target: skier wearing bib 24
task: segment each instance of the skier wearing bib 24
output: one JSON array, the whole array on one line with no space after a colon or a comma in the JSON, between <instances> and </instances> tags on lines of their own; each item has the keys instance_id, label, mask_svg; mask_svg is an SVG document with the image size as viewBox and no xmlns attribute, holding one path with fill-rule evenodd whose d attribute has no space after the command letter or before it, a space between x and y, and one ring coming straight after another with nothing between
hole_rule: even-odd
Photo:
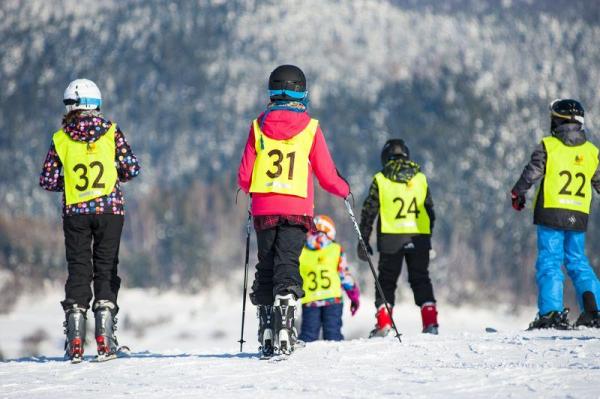
<instances>
[{"instance_id":1,"label":"skier wearing bib 24","mask_svg":"<svg viewBox=\"0 0 600 399\"><path fill-rule=\"evenodd\" d=\"M118 309L117 296L121 281L117 274L119 245L124 219L124 201L120 183L130 180L139 174L140 167L122 132L115 123L104 118L100 111L102 100L100 91L94 82L86 79L77 79L70 83L64 93L63 99L67 112L62 122L62 128L55 133L40 176L40 186L49 191L63 192L63 226L68 267L68 276L65 288L65 298L61 303L65 313L65 357L75 363L82 360L86 335L86 314L93 296L93 304L98 360L106 360L116 357L119 347L114 333ZM90 286L93 282L93 294Z\"/></svg>"},{"instance_id":2,"label":"skier wearing bib 24","mask_svg":"<svg viewBox=\"0 0 600 399\"><path fill-rule=\"evenodd\" d=\"M406 259L409 280L413 293L415 302L421 309L423 333L438 334L438 327L436 303L428 270L431 245L431 235L435 219L433 203L425 175L420 170L420 166L410 159L409 150L402 139L391 139L386 142L381 152L382 171L375 175L362 209L360 228L368 253L373 254L369 243L373 222L378 216L377 245L380 254L378 268L378 280L389 303L393 307L395 300L395 292L401 271L403 260ZM391 316L385 307L384 300L376 289L376 325L369 337L384 336L388 334L392 326ZM367 261L367 256L359 244L358 255L361 260Z\"/></svg>"},{"instance_id":3,"label":"skier wearing bib 24","mask_svg":"<svg viewBox=\"0 0 600 399\"><path fill-rule=\"evenodd\" d=\"M323 188L334 195L345 198L349 195L350 187L339 175L331 157L318 122L307 114L308 98L304 73L297 66L283 65L276 68L271 74L268 83L270 102L265 111L252 123L238 172L238 183L241 189L252 196L252 213L257 236L258 254L255 277L250 296L252 303L258 306L260 350L265 358L276 352L288 354L293 350L297 338L294 323L296 302L304 296L302 279L299 272L299 259L307 232L313 230L313 199L314 195L313 172Z\"/></svg>"},{"instance_id":4,"label":"skier wearing bib 24","mask_svg":"<svg viewBox=\"0 0 600 399\"><path fill-rule=\"evenodd\" d=\"M525 194L533 184L541 180L534 207L534 222L537 226L538 257L536 264L536 280L538 287L538 315L528 329L548 328L567 329L571 327L567 318L568 309L563 309L563 290L564 276L560 266L564 265L575 287L578 303L582 311L576 322L576 326L600 327L600 320L597 304L600 293L600 283L585 254L585 237L592 196L592 187L600 193L599 149L587 140L584 125L584 109L578 101L570 99L558 99L550 104L551 124L551 136L544 137L533 153L529 162L511 192L512 205L518 212L525 207Z\"/></svg>"},{"instance_id":5,"label":"skier wearing bib 24","mask_svg":"<svg viewBox=\"0 0 600 399\"><path fill-rule=\"evenodd\" d=\"M311 342L318 339L322 327L323 339L328 340L339 341L344 339L341 331L343 306L342 289L346 292L351 302L350 310L353 317L359 307L360 301L360 292L358 284L350 273L343 247L335 241L336 233L335 225L330 217L323 215L318 215L314 219L317 232L307 234L306 241L300 257L300 273L303 279L305 295L302 299L302 325L299 339L305 342Z\"/></svg>"}]
</instances>

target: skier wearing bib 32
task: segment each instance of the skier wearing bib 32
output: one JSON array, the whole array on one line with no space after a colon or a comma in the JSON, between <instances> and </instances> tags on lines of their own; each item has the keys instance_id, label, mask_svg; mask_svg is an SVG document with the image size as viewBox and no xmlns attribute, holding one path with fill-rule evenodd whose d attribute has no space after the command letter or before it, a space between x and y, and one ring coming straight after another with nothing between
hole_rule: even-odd
<instances>
[{"instance_id":1,"label":"skier wearing bib 32","mask_svg":"<svg viewBox=\"0 0 600 399\"><path fill-rule=\"evenodd\" d=\"M302 325L299 339L305 342L311 342L317 340L322 326L323 334L323 339L337 341L344 340L341 332L343 307L342 294L343 287L351 302L351 313L353 317L359 307L360 291L358 285L349 271L344 250L341 245L335 241L336 231L334 223L328 216L318 215L314 219L317 232L307 234L306 241L300 257L300 273L303 279L303 288L305 295L302 299Z\"/></svg>"},{"instance_id":2,"label":"skier wearing bib 32","mask_svg":"<svg viewBox=\"0 0 600 399\"><path fill-rule=\"evenodd\" d=\"M255 278L250 296L252 303L258 306L260 350L264 356L271 356L275 351L289 355L293 349L296 339L294 324L296 301L304 296L302 279L299 272L299 258L307 232L313 230L313 172L323 188L334 195L346 198L351 190L346 182L338 173L330 154L317 120L311 118L307 112L308 100L304 73L297 66L283 65L276 68L271 74L268 83L270 102L266 110L252 123L238 172L238 183L243 191L252 195L252 214L257 235L258 255Z\"/></svg>"},{"instance_id":3,"label":"skier wearing bib 32","mask_svg":"<svg viewBox=\"0 0 600 399\"><path fill-rule=\"evenodd\" d=\"M382 150L381 157L383 170L375 175L362 210L360 227L368 252L372 254L369 240L374 220L378 215L377 246L380 253L378 268L378 280L391 307L394 306L397 281L400 276L403 260L406 259L409 280L413 293L415 302L421 309L423 333L438 334L438 327L436 303L429 275L429 252L431 248L431 233L433 229L435 218L433 203L425 175L420 170L420 166L410 159L409 150L402 139L392 139L387 141ZM383 300L376 289L376 325L369 337L386 336L392 327L391 316L387 311ZM361 260L367 261L367 256L359 244L358 255Z\"/></svg>"},{"instance_id":4,"label":"skier wearing bib 32","mask_svg":"<svg viewBox=\"0 0 600 399\"><path fill-rule=\"evenodd\" d=\"M114 334L117 311L117 296L121 281L117 274L119 245L124 219L124 201L119 182L128 181L139 174L140 167L122 132L115 123L104 118L100 111L102 100L100 91L93 81L85 79L77 79L70 83L64 93L63 99L67 112L62 122L62 128L55 133L40 176L40 186L49 191L63 192L63 226L68 267L68 276L65 288L65 300L61 302L66 320L64 324L66 333L65 356L73 362L78 362L82 359L86 334L86 314L93 296L93 304L98 360L105 360L116 357L118 344ZM90 286L93 281L93 294Z\"/></svg>"},{"instance_id":5,"label":"skier wearing bib 32","mask_svg":"<svg viewBox=\"0 0 600 399\"><path fill-rule=\"evenodd\" d=\"M537 226L538 257L536 264L536 280L538 287L538 315L528 329L548 328L567 329L571 327L567 317L568 309L563 309L563 290L564 276L560 266L564 265L576 289L577 300L582 312L576 322L576 326L600 327L600 320L597 304L600 293L600 283L585 254L585 237L592 196L592 187L600 193L599 149L587 140L584 125L584 110L580 102L570 99L559 99L550 104L551 124L551 136L544 137L533 153L530 160L511 192L513 209L520 211L525 207L525 194L533 184L541 180L534 206L534 222Z\"/></svg>"}]
</instances>

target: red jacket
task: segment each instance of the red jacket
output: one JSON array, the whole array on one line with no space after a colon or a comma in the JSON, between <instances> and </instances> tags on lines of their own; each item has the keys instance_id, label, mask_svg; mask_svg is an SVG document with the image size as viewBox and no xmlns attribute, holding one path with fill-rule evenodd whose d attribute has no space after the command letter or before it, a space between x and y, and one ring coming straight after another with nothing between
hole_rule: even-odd
<instances>
[{"instance_id":1,"label":"red jacket","mask_svg":"<svg viewBox=\"0 0 600 399\"><path fill-rule=\"evenodd\" d=\"M309 157L309 168L307 190L307 197L303 198L296 196L273 193L252 193L252 214L256 216L261 215L299 215L314 216L314 196L313 173L317 178L322 188L334 195L344 198L349 195L350 189L347 183L338 175L337 170L329 152L324 136L319 125L316 132ZM261 129L265 135L272 139L283 140L293 137L302 131L309 124L311 117L305 112L297 112L286 110L274 110L268 113ZM243 191L248 193L250 188L254 164L256 157L254 129L251 124L249 135L240 164L238 174L238 184Z\"/></svg>"}]
</instances>

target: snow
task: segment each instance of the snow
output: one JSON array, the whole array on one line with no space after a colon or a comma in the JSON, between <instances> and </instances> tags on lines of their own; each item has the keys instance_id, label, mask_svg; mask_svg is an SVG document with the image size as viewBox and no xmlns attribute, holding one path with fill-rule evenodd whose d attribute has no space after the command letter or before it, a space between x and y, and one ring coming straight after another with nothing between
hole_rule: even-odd
<instances>
[{"instance_id":1,"label":"snow","mask_svg":"<svg viewBox=\"0 0 600 399\"><path fill-rule=\"evenodd\" d=\"M12 313L0 316L0 347L8 361L0 363L0 398L43 397L80 398L99 396L159 398L200 397L272 398L293 395L300 398L340 397L349 398L378 397L558 397L597 398L600 392L600 330L522 332L535 312L531 308L517 316L504 311L439 305L441 336L419 334L419 310L410 303L402 303L395 308L395 319L403 335L401 344L391 337L383 339L364 339L373 324L373 306L369 298L363 298L362 307L354 319L345 313L344 332L348 341L339 343L325 342L310 343L284 362L262 361L255 356L256 321L252 304L247 309L244 353L238 353L239 326L241 306L239 297L228 299L228 290L221 285L199 295L123 288L120 300L119 340L132 348L132 357L99 364L86 361L76 366L62 360L62 312L58 304L61 294L57 288L22 299ZM39 346L40 356L21 357L24 349L22 339L39 328L46 331L47 338ZM486 326L496 328L499 333L485 333Z\"/></svg>"}]
</instances>

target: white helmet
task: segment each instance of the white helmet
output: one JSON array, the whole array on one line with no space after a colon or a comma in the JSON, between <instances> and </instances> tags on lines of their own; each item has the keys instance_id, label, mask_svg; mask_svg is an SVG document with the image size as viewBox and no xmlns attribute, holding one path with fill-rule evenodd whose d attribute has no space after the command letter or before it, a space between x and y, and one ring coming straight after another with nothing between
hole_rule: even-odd
<instances>
[{"instance_id":1,"label":"white helmet","mask_svg":"<svg viewBox=\"0 0 600 399\"><path fill-rule=\"evenodd\" d=\"M63 98L63 103L65 104L67 112L70 112L74 110L96 109L101 107L102 101L101 93L98 87L93 81L86 79L76 79L69 84L64 93Z\"/></svg>"}]
</instances>

